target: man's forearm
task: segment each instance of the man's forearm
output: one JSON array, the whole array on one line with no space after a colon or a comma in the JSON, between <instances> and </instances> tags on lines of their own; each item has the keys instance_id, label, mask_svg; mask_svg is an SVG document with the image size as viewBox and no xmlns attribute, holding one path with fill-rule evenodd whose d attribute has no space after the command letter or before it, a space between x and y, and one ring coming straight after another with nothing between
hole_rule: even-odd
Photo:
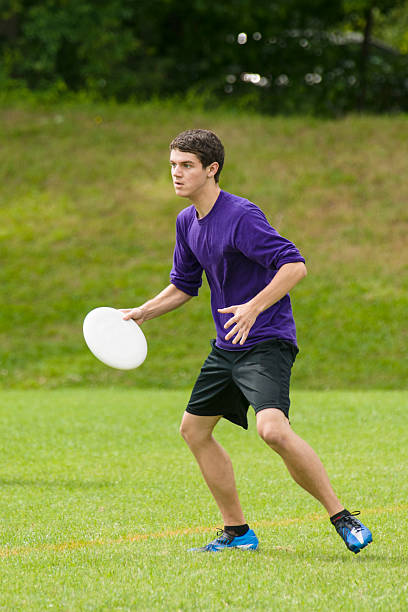
<instances>
[{"instance_id":1,"label":"man's forearm","mask_svg":"<svg viewBox=\"0 0 408 612\"><path fill-rule=\"evenodd\" d=\"M296 262L283 265L278 271L270 283L250 301L251 305L257 310L259 314L277 302L289 292L307 273L306 266L301 262Z\"/></svg>"},{"instance_id":2,"label":"man's forearm","mask_svg":"<svg viewBox=\"0 0 408 612\"><path fill-rule=\"evenodd\" d=\"M152 319L167 313L179 307L191 299L191 296L180 290L175 285L171 284L153 298L145 303L140 307L143 311L144 316L143 319L146 320Z\"/></svg>"}]
</instances>

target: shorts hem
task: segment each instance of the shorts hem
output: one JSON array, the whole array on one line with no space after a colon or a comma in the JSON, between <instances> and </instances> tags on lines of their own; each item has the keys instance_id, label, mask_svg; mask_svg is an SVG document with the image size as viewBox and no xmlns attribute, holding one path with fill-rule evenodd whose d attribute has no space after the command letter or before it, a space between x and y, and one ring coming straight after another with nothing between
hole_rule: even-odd
<instances>
[{"instance_id":1,"label":"shorts hem","mask_svg":"<svg viewBox=\"0 0 408 612\"><path fill-rule=\"evenodd\" d=\"M288 416L289 410L286 410L279 405L273 405L270 403L265 403L267 404L263 404L260 406L254 407L255 414L262 411L262 410L269 409L277 409L284 413L284 414L288 419Z\"/></svg>"},{"instance_id":2,"label":"shorts hem","mask_svg":"<svg viewBox=\"0 0 408 612\"><path fill-rule=\"evenodd\" d=\"M236 425L241 427L246 430L248 429L248 422L245 414L244 416L236 414L224 413L225 414L215 413L210 413L210 414L199 411L193 411L187 407L184 411L195 416L203 416L203 417L207 416L224 418L229 421Z\"/></svg>"},{"instance_id":3,"label":"shorts hem","mask_svg":"<svg viewBox=\"0 0 408 612\"><path fill-rule=\"evenodd\" d=\"M192 409L187 406L185 409L185 412L198 416L218 416L222 417L225 415L218 413L220 412L208 412L208 408L207 410L196 409Z\"/></svg>"}]
</instances>

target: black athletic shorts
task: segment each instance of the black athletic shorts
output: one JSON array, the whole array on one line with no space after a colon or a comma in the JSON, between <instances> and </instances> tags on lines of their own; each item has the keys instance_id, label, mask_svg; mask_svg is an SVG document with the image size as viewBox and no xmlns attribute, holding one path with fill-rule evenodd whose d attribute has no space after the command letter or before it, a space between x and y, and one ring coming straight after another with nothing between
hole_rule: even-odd
<instances>
[{"instance_id":1,"label":"black athletic shorts","mask_svg":"<svg viewBox=\"0 0 408 612\"><path fill-rule=\"evenodd\" d=\"M299 349L292 343L279 339L272 339L261 342L251 349L229 351L216 347L215 340L211 340L212 350L204 363L196 382L186 409L188 413L203 416L212 416L219 415L248 430L247 412L250 404L256 413L266 408L279 408L289 419L289 390L291 370Z\"/></svg>"}]
</instances>

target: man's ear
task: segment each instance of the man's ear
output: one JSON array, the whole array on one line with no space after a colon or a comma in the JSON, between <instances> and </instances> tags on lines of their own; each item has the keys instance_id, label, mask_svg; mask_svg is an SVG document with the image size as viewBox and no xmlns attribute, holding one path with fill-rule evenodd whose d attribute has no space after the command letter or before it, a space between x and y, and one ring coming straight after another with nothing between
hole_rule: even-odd
<instances>
[{"instance_id":1,"label":"man's ear","mask_svg":"<svg viewBox=\"0 0 408 612\"><path fill-rule=\"evenodd\" d=\"M213 178L217 172L219 167L219 166L218 162L213 162L208 168L209 173L208 176L209 178Z\"/></svg>"}]
</instances>

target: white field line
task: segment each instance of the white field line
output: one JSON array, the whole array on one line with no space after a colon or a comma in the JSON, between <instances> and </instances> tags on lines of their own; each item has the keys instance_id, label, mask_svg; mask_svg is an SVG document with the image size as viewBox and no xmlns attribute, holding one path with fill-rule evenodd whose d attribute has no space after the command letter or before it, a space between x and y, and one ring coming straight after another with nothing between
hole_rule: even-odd
<instances>
[{"instance_id":1,"label":"white field line","mask_svg":"<svg viewBox=\"0 0 408 612\"><path fill-rule=\"evenodd\" d=\"M31 553L48 552L60 552L97 547L112 546L160 538L168 538L199 533L214 532L214 527L197 526L197 527L186 528L174 530L167 530L159 532L133 534L113 539L77 540L52 544L39 544L19 546L14 548L4 547L0 548L0 558L16 556L23 556ZM313 513L300 517L271 520L263 520L251 522L251 526L255 527L281 527L288 526L292 524L303 524L318 521L328 521L327 515ZM396 514L408 511L408 505L396 505L362 510L362 515Z\"/></svg>"}]
</instances>

